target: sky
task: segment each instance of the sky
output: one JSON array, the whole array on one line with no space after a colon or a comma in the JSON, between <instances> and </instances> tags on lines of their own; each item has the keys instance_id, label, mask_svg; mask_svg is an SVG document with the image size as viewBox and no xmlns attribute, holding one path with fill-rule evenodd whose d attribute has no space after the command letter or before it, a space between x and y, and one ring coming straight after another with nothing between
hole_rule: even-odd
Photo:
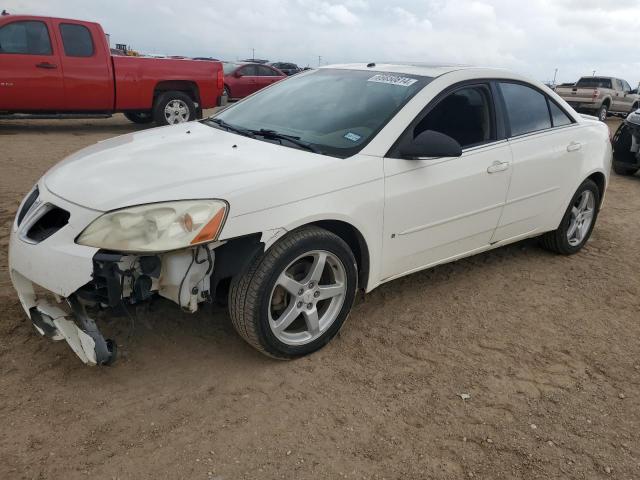
<instances>
[{"instance_id":1,"label":"sky","mask_svg":"<svg viewBox=\"0 0 640 480\"><path fill-rule=\"evenodd\" d=\"M171 55L208 56L229 60L251 58L254 47L256 58L295 62L302 66L335 63L401 61L441 62L508 68L542 81L551 81L557 69L557 82L572 82L583 75L604 75L624 78L635 88L640 80L640 57L638 53L640 0L259 0L0 0L0 8L15 14L31 14L73 18L100 22L113 43L124 43L141 52Z\"/></svg>"}]
</instances>

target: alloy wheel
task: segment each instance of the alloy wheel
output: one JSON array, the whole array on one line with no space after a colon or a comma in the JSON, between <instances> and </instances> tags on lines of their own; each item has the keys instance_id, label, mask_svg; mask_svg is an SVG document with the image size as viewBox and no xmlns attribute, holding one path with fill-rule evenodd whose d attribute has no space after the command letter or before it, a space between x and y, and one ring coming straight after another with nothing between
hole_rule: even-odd
<instances>
[{"instance_id":1,"label":"alloy wheel","mask_svg":"<svg viewBox=\"0 0 640 480\"><path fill-rule=\"evenodd\" d=\"M301 255L289 264L277 278L269 300L269 324L272 332L279 341L288 345L302 345L310 343L317 339L329 329L340 313L347 290L347 274L344 266L337 256L328 251L314 250Z\"/></svg>"},{"instance_id":2,"label":"alloy wheel","mask_svg":"<svg viewBox=\"0 0 640 480\"><path fill-rule=\"evenodd\" d=\"M569 227L567 231L567 237L568 241L571 246L576 246L582 243L589 231L593 220L595 209L595 198L593 194L590 190L584 190L572 207Z\"/></svg>"}]
</instances>

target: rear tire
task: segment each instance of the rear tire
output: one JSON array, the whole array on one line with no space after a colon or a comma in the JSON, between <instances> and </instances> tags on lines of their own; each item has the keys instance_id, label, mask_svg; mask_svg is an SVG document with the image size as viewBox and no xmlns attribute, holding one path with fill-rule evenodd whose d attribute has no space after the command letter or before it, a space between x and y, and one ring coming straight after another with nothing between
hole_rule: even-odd
<instances>
[{"instance_id":1,"label":"rear tire","mask_svg":"<svg viewBox=\"0 0 640 480\"><path fill-rule=\"evenodd\" d=\"M571 255L576 253L581 250L590 237L596 222L600 204L600 193L596 183L587 178L578 188L576 192L572 198L559 226L556 230L544 234L540 239L542 246L546 249L562 255ZM576 212L579 208L582 200L591 197L592 203L590 217L590 223L586 226L578 219L576 219ZM579 240L571 234L577 231L576 224L581 230L581 236Z\"/></svg>"},{"instance_id":2,"label":"rear tire","mask_svg":"<svg viewBox=\"0 0 640 480\"><path fill-rule=\"evenodd\" d=\"M316 227L303 227L289 233L263 254L257 256L245 271L232 280L229 296L229 312L233 325L242 338L259 351L269 356L280 359L290 359L306 355L318 350L328 343L336 334L349 314L354 300L357 283L357 265L353 254L349 247L341 238L326 230Z\"/></svg>"},{"instance_id":3,"label":"rear tire","mask_svg":"<svg viewBox=\"0 0 640 480\"><path fill-rule=\"evenodd\" d=\"M153 114L154 121L159 125L169 125L182 123L195 120L197 116L197 110L194 103L190 97L183 92L177 91L168 91L159 95L154 103Z\"/></svg>"},{"instance_id":4,"label":"rear tire","mask_svg":"<svg viewBox=\"0 0 640 480\"><path fill-rule=\"evenodd\" d=\"M150 112L127 112L123 114L127 119L134 123L139 124L147 124L153 122L154 118Z\"/></svg>"},{"instance_id":5,"label":"rear tire","mask_svg":"<svg viewBox=\"0 0 640 480\"><path fill-rule=\"evenodd\" d=\"M597 111L597 116L600 121L605 122L608 116L608 106L604 103Z\"/></svg>"}]
</instances>

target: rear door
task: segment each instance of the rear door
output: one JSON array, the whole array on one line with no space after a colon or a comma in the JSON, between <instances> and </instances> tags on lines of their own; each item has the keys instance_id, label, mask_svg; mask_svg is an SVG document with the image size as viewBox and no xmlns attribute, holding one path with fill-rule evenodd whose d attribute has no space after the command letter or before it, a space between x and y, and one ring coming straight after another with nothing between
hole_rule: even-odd
<instances>
[{"instance_id":1,"label":"rear door","mask_svg":"<svg viewBox=\"0 0 640 480\"><path fill-rule=\"evenodd\" d=\"M105 40L101 29L96 24L84 24L66 20L53 20L59 39L60 55L63 73L65 97L65 109L72 111L111 111L114 107L114 92L110 53L106 48Z\"/></svg>"},{"instance_id":2,"label":"rear door","mask_svg":"<svg viewBox=\"0 0 640 480\"><path fill-rule=\"evenodd\" d=\"M622 85L623 95L622 109L621 111L626 113L631 111L633 106L635 102L635 96L631 94L631 88L629 84L624 80L620 80Z\"/></svg>"},{"instance_id":3,"label":"rear door","mask_svg":"<svg viewBox=\"0 0 640 480\"><path fill-rule=\"evenodd\" d=\"M513 169L510 186L503 213L492 242L523 237L557 227L552 224L560 210L564 211L567 192L573 188L582 162L583 154L580 126L543 92L530 85L507 81L498 83L504 102L509 142L513 155Z\"/></svg>"},{"instance_id":4,"label":"rear door","mask_svg":"<svg viewBox=\"0 0 640 480\"><path fill-rule=\"evenodd\" d=\"M282 75L276 70L268 66L264 65L260 65L258 68L258 74L259 78L258 82L261 88L268 86L276 82L282 78Z\"/></svg>"},{"instance_id":5,"label":"rear door","mask_svg":"<svg viewBox=\"0 0 640 480\"><path fill-rule=\"evenodd\" d=\"M62 110L64 106L64 95L62 77L58 53L51 34L51 24L44 20L19 20L6 22L0 28L0 110L23 112L34 111L53 111Z\"/></svg>"}]
</instances>

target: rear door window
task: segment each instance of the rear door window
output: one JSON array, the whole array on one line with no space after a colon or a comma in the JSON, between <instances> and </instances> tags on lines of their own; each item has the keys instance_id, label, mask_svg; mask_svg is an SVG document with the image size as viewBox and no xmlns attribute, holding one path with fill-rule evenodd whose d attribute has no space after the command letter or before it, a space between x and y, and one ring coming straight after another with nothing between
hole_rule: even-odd
<instances>
[{"instance_id":1,"label":"rear door window","mask_svg":"<svg viewBox=\"0 0 640 480\"><path fill-rule=\"evenodd\" d=\"M63 43L65 55L71 57L91 57L94 53L94 46L90 31L85 26L76 24L61 24L59 28Z\"/></svg>"},{"instance_id":2,"label":"rear door window","mask_svg":"<svg viewBox=\"0 0 640 480\"><path fill-rule=\"evenodd\" d=\"M540 92L530 87L521 84L513 83L499 83L504 100L507 112L507 116L511 127L511 136L517 136L548 129L552 127L550 114L546 96Z\"/></svg>"},{"instance_id":3,"label":"rear door window","mask_svg":"<svg viewBox=\"0 0 640 480\"><path fill-rule=\"evenodd\" d=\"M258 75L261 76L278 76L279 74L273 69L269 67L260 65L262 66L257 66L258 70Z\"/></svg>"},{"instance_id":4,"label":"rear door window","mask_svg":"<svg viewBox=\"0 0 640 480\"><path fill-rule=\"evenodd\" d=\"M0 28L0 54L52 55L52 51L51 44L47 27L45 23L40 21L17 21L8 24Z\"/></svg>"},{"instance_id":5,"label":"rear door window","mask_svg":"<svg viewBox=\"0 0 640 480\"><path fill-rule=\"evenodd\" d=\"M248 65L243 67L240 71L241 74L245 76L257 76L257 69L256 65Z\"/></svg>"}]
</instances>

